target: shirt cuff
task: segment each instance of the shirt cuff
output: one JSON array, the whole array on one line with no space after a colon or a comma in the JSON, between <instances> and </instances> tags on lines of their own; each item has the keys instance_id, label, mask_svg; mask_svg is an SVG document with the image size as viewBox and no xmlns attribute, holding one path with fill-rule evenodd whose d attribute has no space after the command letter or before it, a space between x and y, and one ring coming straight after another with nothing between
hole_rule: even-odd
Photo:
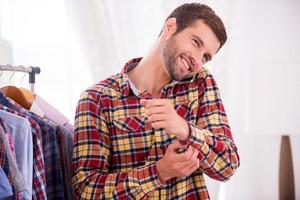
<instances>
[{"instance_id":1,"label":"shirt cuff","mask_svg":"<svg viewBox=\"0 0 300 200\"><path fill-rule=\"evenodd\" d=\"M197 127L193 125L189 124L189 125L191 129L190 145L191 145L197 149L199 149L201 152L198 157L199 157L200 161L204 159L206 154L207 156L209 153L209 147L207 144L207 142L210 143L206 140L211 138L207 136L213 135L207 130L205 129L200 129Z\"/></svg>"},{"instance_id":2,"label":"shirt cuff","mask_svg":"<svg viewBox=\"0 0 300 200\"><path fill-rule=\"evenodd\" d=\"M152 164L138 170L138 177L140 185L144 193L146 194L164 185L163 184L160 180L159 180L157 167L155 162Z\"/></svg>"},{"instance_id":3,"label":"shirt cuff","mask_svg":"<svg viewBox=\"0 0 300 200\"><path fill-rule=\"evenodd\" d=\"M188 146L190 142L192 131L190 125L188 124L189 129L189 133L187 139L183 140L178 140L180 144L186 146L184 147L188 147Z\"/></svg>"}]
</instances>

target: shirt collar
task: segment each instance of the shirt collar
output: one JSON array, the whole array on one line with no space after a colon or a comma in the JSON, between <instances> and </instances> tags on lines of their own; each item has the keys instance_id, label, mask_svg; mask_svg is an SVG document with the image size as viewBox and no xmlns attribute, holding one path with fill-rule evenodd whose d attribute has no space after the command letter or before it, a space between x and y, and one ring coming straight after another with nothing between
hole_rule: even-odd
<instances>
[{"instance_id":1,"label":"shirt collar","mask_svg":"<svg viewBox=\"0 0 300 200\"><path fill-rule=\"evenodd\" d=\"M136 67L139 62L141 61L142 57L137 57L139 58L135 58L126 63L122 70L120 74L121 75L120 80L119 86L120 86L121 95L125 97L129 95L131 91L132 93L133 91L133 90L131 86L130 81L127 74L131 70L135 67Z\"/></svg>"},{"instance_id":2,"label":"shirt collar","mask_svg":"<svg viewBox=\"0 0 300 200\"><path fill-rule=\"evenodd\" d=\"M131 91L134 95L138 96L142 95L141 94L137 89L130 81L128 77L128 72L138 65L138 64L142 59L142 57L137 57L139 58L134 58L126 63L121 72L121 76L120 85L121 95L125 97L129 95ZM192 77L181 81L178 81L174 80L164 86L163 89L165 89L165 90L173 87L176 85L186 84L191 83L198 78L199 74L199 72Z\"/></svg>"}]
</instances>

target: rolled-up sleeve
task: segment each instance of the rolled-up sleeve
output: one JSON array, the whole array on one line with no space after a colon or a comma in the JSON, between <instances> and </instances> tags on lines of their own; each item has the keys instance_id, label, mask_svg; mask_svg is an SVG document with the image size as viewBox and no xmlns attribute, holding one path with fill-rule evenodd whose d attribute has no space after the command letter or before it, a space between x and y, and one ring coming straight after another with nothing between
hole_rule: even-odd
<instances>
[{"instance_id":1,"label":"rolled-up sleeve","mask_svg":"<svg viewBox=\"0 0 300 200\"><path fill-rule=\"evenodd\" d=\"M217 180L224 181L228 180L234 173L240 164L240 161L236 146L233 140L230 127L227 118L217 85L213 77L209 74L199 87L199 96L198 117L196 125L189 124L191 131L191 135L190 139L191 145L199 150L200 167L203 172L212 178Z\"/></svg>"}]
</instances>

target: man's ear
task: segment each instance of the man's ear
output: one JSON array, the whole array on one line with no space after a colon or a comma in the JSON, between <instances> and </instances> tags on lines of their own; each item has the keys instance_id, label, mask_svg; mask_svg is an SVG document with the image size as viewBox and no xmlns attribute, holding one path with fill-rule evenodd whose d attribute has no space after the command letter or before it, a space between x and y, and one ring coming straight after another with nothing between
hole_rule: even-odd
<instances>
[{"instance_id":1,"label":"man's ear","mask_svg":"<svg viewBox=\"0 0 300 200\"><path fill-rule=\"evenodd\" d=\"M162 36L163 34L163 36L166 40L170 38L176 31L177 27L176 20L177 19L173 17L168 19L167 20L164 24L163 29Z\"/></svg>"}]
</instances>

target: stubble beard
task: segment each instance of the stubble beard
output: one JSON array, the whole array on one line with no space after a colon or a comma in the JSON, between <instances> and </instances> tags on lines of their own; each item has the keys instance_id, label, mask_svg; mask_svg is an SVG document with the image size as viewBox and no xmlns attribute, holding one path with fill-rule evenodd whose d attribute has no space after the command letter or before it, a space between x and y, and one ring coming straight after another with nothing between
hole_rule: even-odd
<instances>
[{"instance_id":1,"label":"stubble beard","mask_svg":"<svg viewBox=\"0 0 300 200\"><path fill-rule=\"evenodd\" d=\"M175 40L171 37L166 43L163 49L163 57L164 63L166 67L166 69L168 73L172 80L174 80L178 81L182 80L182 77L180 72L176 67L176 50L173 44L174 44Z\"/></svg>"},{"instance_id":2,"label":"stubble beard","mask_svg":"<svg viewBox=\"0 0 300 200\"><path fill-rule=\"evenodd\" d=\"M166 43L163 49L163 53L162 51L164 63L167 71L172 80L181 81L190 77L187 75L183 76L179 69L179 66L176 65L176 58L180 56L177 56L177 51L176 47L174 47L175 40L171 37Z\"/></svg>"}]
</instances>

